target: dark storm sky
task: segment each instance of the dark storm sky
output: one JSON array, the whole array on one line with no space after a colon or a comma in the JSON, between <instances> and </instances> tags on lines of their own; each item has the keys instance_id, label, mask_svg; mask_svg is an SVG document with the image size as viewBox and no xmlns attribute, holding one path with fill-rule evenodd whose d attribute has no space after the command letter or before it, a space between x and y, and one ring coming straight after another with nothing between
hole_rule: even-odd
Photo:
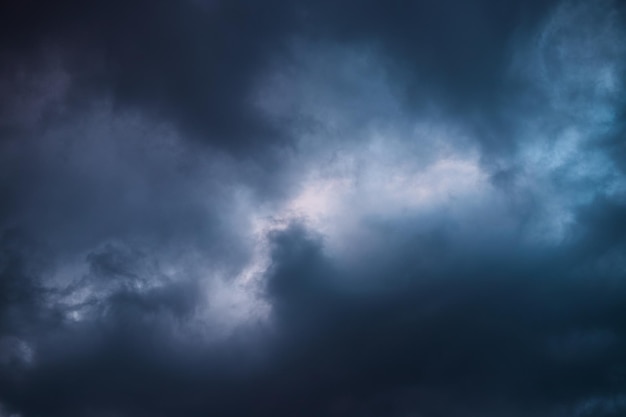
<instances>
[{"instance_id":1,"label":"dark storm sky","mask_svg":"<svg viewBox=\"0 0 626 417\"><path fill-rule=\"evenodd\" d=\"M626 415L626 9L619 1L385 0L168 0L6 1L0 7L0 417L171 417L222 416L409 417L616 417Z\"/></svg>"}]
</instances>

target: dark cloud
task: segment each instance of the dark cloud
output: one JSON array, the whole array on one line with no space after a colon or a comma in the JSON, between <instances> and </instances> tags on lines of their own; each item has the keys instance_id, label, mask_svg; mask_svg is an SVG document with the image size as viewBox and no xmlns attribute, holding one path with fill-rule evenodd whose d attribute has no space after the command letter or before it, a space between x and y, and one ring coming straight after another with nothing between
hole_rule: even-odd
<instances>
[{"instance_id":1,"label":"dark cloud","mask_svg":"<svg viewBox=\"0 0 626 417\"><path fill-rule=\"evenodd\" d=\"M277 1L257 5L246 2L166 2L97 2L87 5L71 1L47 5L31 2L7 2L3 7L2 53L10 64L5 72L23 71L24 67L41 65L39 55L50 50L61 55L63 67L73 78L69 97L84 98L86 94L111 94L117 104L141 108L172 120L188 133L227 150L244 151L256 143L273 144L285 134L260 116L251 102L251 93L263 69L276 60L289 60L288 47L291 39L304 36L344 43L360 42L375 45L384 51L386 64L396 77L406 78L405 93L411 106L421 106L426 94L430 99L443 95L446 102L454 107L462 104L463 111L477 111L495 100L502 86L502 74L509 58L511 42L537 25L537 20L550 6L550 1L504 3L484 0L461 5L454 2L404 1L329 2Z\"/></svg>"},{"instance_id":2,"label":"dark cloud","mask_svg":"<svg viewBox=\"0 0 626 417\"><path fill-rule=\"evenodd\" d=\"M3 8L2 54L19 69L34 60L37 66L37 55L49 49L62 55L64 68L74 77L70 95L83 103L86 94L109 94L122 106L131 105L167 117L193 135L230 150L252 145L259 140L271 140L279 134L255 115L246 98L259 68L271 55L280 51L281 47L278 36L284 34L291 22L289 5L277 2L255 5L242 2L133 2L98 2L87 4L71 1L50 5L34 2L6 2Z\"/></svg>"},{"instance_id":3,"label":"dark cloud","mask_svg":"<svg viewBox=\"0 0 626 417\"><path fill-rule=\"evenodd\" d=\"M320 2L311 8L319 13L319 20L311 19L312 30L335 39L346 41L363 40L377 43L402 69L414 82L408 95L418 104L421 100L420 94L434 95L444 93L453 101L467 100L474 103L478 97L483 105L489 103L485 99L498 93L501 86L503 69L507 64L510 45L516 36L528 31L537 23L537 18L551 7L551 2L511 2L505 3L487 0L468 3L423 1L395 1L383 3L375 1L355 2Z\"/></svg>"},{"instance_id":4,"label":"dark cloud","mask_svg":"<svg viewBox=\"0 0 626 417\"><path fill-rule=\"evenodd\" d=\"M275 265L268 284L279 326L288 338L285 356L297 375L306 380L300 394L304 399L312 392L322 391L323 396L315 406L328 406L341 398L350 398L357 415L368 415L372 396L377 395L391 415L435 409L444 415L468 415L504 412L496 408L504 404L516 412L542 415L560 404L573 404L581 398L620 391L624 388L623 361L623 324L621 320L625 287L616 272L587 265L586 258L593 251L590 236L578 239L567 247L538 251L521 245L494 250L484 241L468 257L466 247L451 245L436 252L435 268L423 268L419 245L402 243L393 249L402 251L395 262L378 267L378 259L364 259L366 274L356 277L350 276L351 270L343 271L324 255L321 244L295 228L276 238ZM395 396L406 389L419 399L422 391L429 392L428 397L406 404ZM581 220L583 227L596 227L592 220ZM429 242L428 237L420 233L416 240ZM368 287L372 274L378 287ZM459 240L459 236L448 236L441 239ZM446 398L445 404L438 403L441 397Z\"/></svg>"},{"instance_id":5,"label":"dark cloud","mask_svg":"<svg viewBox=\"0 0 626 417\"><path fill-rule=\"evenodd\" d=\"M625 175L622 149L626 58L623 6L620 2L374 1L136 1L124 2L4 2L0 14L0 415L27 417L120 416L476 416L607 417L623 415L626 409Z\"/></svg>"}]
</instances>

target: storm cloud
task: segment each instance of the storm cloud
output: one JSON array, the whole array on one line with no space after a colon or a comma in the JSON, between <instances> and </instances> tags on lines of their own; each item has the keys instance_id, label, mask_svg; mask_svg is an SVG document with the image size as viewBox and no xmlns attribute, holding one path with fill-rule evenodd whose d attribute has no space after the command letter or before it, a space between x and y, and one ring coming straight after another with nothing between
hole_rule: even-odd
<instances>
[{"instance_id":1,"label":"storm cloud","mask_svg":"<svg viewBox=\"0 0 626 417\"><path fill-rule=\"evenodd\" d=\"M0 416L30 417L117 416L429 416L612 417L626 414L626 172L625 133L626 23L621 1L341 1L275 0L260 2L207 0L67 2L7 2L0 7Z\"/></svg>"}]
</instances>

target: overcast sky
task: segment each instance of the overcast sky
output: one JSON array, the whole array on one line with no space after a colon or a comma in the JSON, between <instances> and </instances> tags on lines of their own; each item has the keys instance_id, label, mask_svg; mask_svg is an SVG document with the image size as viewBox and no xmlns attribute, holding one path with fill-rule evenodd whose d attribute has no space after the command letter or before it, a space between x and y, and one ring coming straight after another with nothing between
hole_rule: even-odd
<instances>
[{"instance_id":1,"label":"overcast sky","mask_svg":"<svg viewBox=\"0 0 626 417\"><path fill-rule=\"evenodd\" d=\"M620 1L474 0L64 0L60 1L4 1L0 7L0 417L617 417L626 415L626 7Z\"/></svg>"}]
</instances>

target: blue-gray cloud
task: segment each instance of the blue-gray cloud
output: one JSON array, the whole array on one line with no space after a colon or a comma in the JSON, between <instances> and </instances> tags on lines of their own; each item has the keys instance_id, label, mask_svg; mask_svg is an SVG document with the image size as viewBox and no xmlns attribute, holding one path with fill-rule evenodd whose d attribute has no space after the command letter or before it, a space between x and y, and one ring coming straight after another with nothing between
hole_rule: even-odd
<instances>
[{"instance_id":1,"label":"blue-gray cloud","mask_svg":"<svg viewBox=\"0 0 626 417\"><path fill-rule=\"evenodd\" d=\"M23 416L309 416L618 416L626 412L625 160L622 150L626 59L624 9L618 1L515 2L347 1L338 2L276 1L254 4L241 1L137 2L12 3L0 9L0 414Z\"/></svg>"}]
</instances>

